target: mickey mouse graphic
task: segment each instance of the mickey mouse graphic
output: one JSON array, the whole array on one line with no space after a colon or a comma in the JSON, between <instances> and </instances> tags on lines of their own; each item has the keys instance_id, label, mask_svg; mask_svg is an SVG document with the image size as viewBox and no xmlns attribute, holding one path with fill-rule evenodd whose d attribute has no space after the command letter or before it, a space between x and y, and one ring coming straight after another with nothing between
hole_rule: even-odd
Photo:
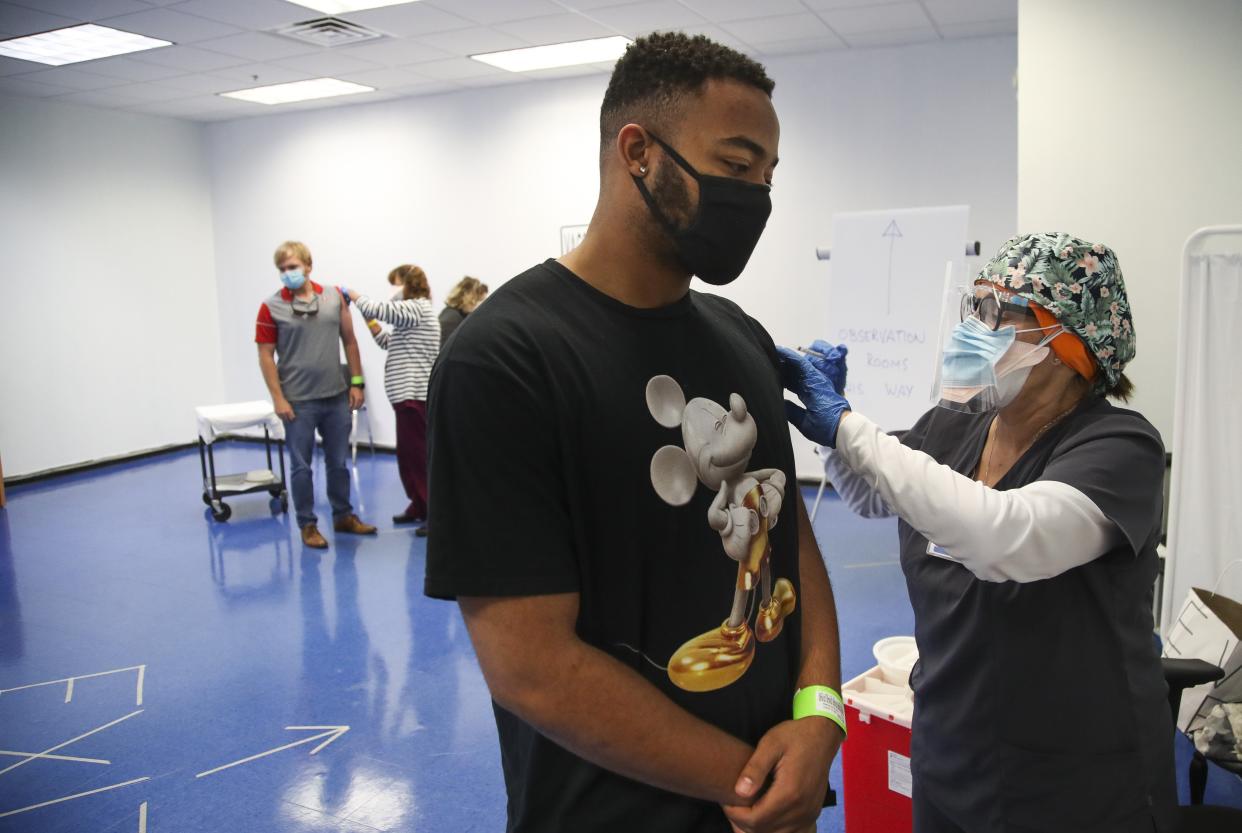
<instances>
[{"instance_id":1,"label":"mickey mouse graphic","mask_svg":"<svg viewBox=\"0 0 1242 833\"><path fill-rule=\"evenodd\" d=\"M707 398L693 398L688 403L678 382L665 374L650 378L646 388L646 401L652 417L665 428L681 428L684 448L669 444L656 451L650 463L650 476L657 495L670 506L684 506L692 499L699 482L716 493L708 511L707 524L720 535L725 554L739 564L730 615L721 625L685 642L669 660L667 672L672 683L695 693L716 690L734 683L747 671L755 655L755 641L770 642L778 636L785 620L796 608L796 596L792 583L783 577L772 582L768 532L776 525L787 484L784 473L776 469L745 470L757 440L757 426L740 394L730 394L728 409ZM756 587L762 591L753 631L749 620Z\"/></svg>"}]
</instances>

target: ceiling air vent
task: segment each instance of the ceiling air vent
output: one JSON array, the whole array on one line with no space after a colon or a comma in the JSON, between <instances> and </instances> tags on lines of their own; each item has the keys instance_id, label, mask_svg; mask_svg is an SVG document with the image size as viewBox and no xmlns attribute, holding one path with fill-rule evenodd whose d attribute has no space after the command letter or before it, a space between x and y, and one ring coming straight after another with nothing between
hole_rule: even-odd
<instances>
[{"instance_id":1,"label":"ceiling air vent","mask_svg":"<svg viewBox=\"0 0 1242 833\"><path fill-rule=\"evenodd\" d=\"M276 30L276 34L321 47L333 47L359 43L384 37L381 33L366 28L357 24L333 17L327 17L298 23Z\"/></svg>"}]
</instances>

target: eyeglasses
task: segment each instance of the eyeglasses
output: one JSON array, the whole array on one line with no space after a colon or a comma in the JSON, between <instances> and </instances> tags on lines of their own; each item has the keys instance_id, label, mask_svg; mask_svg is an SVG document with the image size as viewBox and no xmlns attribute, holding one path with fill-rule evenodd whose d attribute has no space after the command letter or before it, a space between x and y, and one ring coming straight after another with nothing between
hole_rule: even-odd
<instances>
[{"instance_id":1,"label":"eyeglasses","mask_svg":"<svg viewBox=\"0 0 1242 833\"><path fill-rule=\"evenodd\" d=\"M1003 292L993 285L977 285L972 292L968 291L963 294L960 305L960 320L964 321L973 316L994 332L999 329L1006 314L1030 318L1034 316L1026 300L1019 295Z\"/></svg>"},{"instance_id":2,"label":"eyeglasses","mask_svg":"<svg viewBox=\"0 0 1242 833\"><path fill-rule=\"evenodd\" d=\"M296 295L291 299L291 306L293 313L305 316L316 315L319 310L319 293L313 293L310 301L304 301Z\"/></svg>"}]
</instances>

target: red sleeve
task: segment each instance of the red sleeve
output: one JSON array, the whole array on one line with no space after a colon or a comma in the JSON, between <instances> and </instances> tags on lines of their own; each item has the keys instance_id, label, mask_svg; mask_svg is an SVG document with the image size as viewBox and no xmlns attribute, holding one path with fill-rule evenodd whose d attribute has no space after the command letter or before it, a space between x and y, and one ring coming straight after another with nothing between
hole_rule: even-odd
<instances>
[{"instance_id":1,"label":"red sleeve","mask_svg":"<svg viewBox=\"0 0 1242 833\"><path fill-rule=\"evenodd\" d=\"M255 342L261 344L273 344L277 343L277 328L266 303L262 303L256 321L256 327Z\"/></svg>"}]
</instances>

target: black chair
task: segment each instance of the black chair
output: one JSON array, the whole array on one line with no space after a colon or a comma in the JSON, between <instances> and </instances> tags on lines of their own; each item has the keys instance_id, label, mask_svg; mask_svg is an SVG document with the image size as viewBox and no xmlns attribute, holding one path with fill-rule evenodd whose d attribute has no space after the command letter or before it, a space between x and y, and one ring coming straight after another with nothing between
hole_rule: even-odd
<instances>
[{"instance_id":1,"label":"black chair","mask_svg":"<svg viewBox=\"0 0 1242 833\"><path fill-rule=\"evenodd\" d=\"M1201 805L1206 781L1206 760L1196 749L1190 772L1191 792L1191 805L1180 808L1178 833L1237 833L1242 830L1242 809ZM1176 723L1182 695L1185 689L1221 679L1225 674L1222 668L1201 660L1172 659L1166 658L1161 660L1165 677L1169 687L1168 697L1172 719ZM1201 773L1196 776L1196 767L1201 767Z\"/></svg>"}]
</instances>

